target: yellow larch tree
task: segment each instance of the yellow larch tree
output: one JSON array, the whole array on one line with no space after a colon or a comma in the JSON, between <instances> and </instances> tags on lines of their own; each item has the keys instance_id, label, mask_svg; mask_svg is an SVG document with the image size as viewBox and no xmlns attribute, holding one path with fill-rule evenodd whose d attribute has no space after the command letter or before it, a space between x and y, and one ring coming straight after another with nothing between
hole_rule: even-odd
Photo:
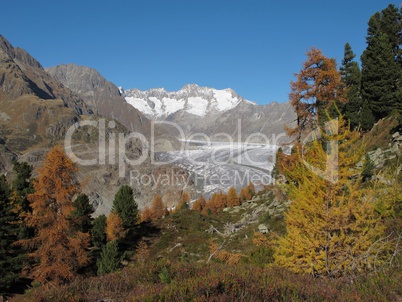
<instances>
[{"instance_id":1,"label":"yellow larch tree","mask_svg":"<svg viewBox=\"0 0 402 302\"><path fill-rule=\"evenodd\" d=\"M298 149L292 156L297 159L299 163L284 171L290 181L283 187L292 202L285 216L286 228L286 235L278 239L278 243L274 257L277 265L286 267L296 272L308 273L314 275L337 276L373 268L381 263L382 247L375 245L384 233L384 227L380 218L375 212L376 200L370 192L361 188L361 169L357 169L357 164L361 159L364 153L363 148L356 150L356 142L359 138L359 133L350 131L341 118L337 127L337 122L331 124L331 130L328 135L324 133L322 140L316 140L304 146L303 150Z\"/></svg>"}]
</instances>

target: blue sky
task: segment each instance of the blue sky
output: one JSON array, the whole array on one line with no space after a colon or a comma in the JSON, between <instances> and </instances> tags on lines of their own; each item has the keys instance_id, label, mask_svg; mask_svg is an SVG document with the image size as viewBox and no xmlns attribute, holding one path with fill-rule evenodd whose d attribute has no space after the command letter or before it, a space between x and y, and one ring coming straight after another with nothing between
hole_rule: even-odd
<instances>
[{"instance_id":1,"label":"blue sky","mask_svg":"<svg viewBox=\"0 0 402 302\"><path fill-rule=\"evenodd\" d=\"M342 60L344 44L348 41L359 58L365 47L365 36L369 17L392 3L398 6L399 1L368 0L350 0L328 1L318 0L296 1L247 0L166 0L102 1L84 0L56 1L52 0L30 1L8 1L2 1L2 15L0 19L0 33L14 45L24 48L46 67L70 62L95 68L106 78L120 87L145 89L163 87L170 91L179 89L186 84L191 83L222 89L230 87L246 99L262 104L274 101L287 101L290 81L294 79L294 73L299 72L305 57L305 52L313 46L321 49L326 56L336 58L339 66Z\"/></svg>"}]
</instances>

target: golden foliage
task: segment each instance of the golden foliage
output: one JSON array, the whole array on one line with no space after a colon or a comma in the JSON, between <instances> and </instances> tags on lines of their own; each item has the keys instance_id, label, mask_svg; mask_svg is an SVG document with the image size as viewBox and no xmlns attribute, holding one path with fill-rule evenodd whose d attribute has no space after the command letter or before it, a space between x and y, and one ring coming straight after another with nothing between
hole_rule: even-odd
<instances>
[{"instance_id":1,"label":"golden foliage","mask_svg":"<svg viewBox=\"0 0 402 302\"><path fill-rule=\"evenodd\" d=\"M150 208L148 207L146 207L142 210L141 215L140 221L143 222L150 222L152 219L152 213Z\"/></svg>"},{"instance_id":2,"label":"golden foliage","mask_svg":"<svg viewBox=\"0 0 402 302\"><path fill-rule=\"evenodd\" d=\"M160 195L155 195L154 198L153 202L151 206L151 219L155 221L156 220L161 218L165 216L167 210Z\"/></svg>"},{"instance_id":3,"label":"golden foliage","mask_svg":"<svg viewBox=\"0 0 402 302\"><path fill-rule=\"evenodd\" d=\"M221 192L217 193L214 193L211 197L206 206L203 210L203 214L208 214L208 210L212 213L217 213L226 207L227 197L226 195Z\"/></svg>"},{"instance_id":4,"label":"golden foliage","mask_svg":"<svg viewBox=\"0 0 402 302\"><path fill-rule=\"evenodd\" d=\"M338 132L324 137L323 141L316 140L304 148L303 153L298 150L297 157L299 162L290 169L286 169L285 174L291 181L284 185L284 189L292 202L288 211L285 215L287 234L278 240L278 246L275 253L275 260L278 265L287 267L296 272L309 273L313 275L325 275L336 276L366 269L372 269L381 262L382 250L374 247L375 242L384 234L384 226L375 211L376 202L371 193L364 189L360 188L360 171L355 167L364 154L364 150L351 148L359 138L359 133L350 131L341 118ZM327 141L326 150L322 147Z\"/></svg>"},{"instance_id":5,"label":"golden foliage","mask_svg":"<svg viewBox=\"0 0 402 302\"><path fill-rule=\"evenodd\" d=\"M231 253L226 251L222 249L223 244L219 247L218 244L212 240L211 240L209 245L210 251L210 258L214 257L219 260L224 262L229 265L234 265L238 264L241 259L244 255L237 253Z\"/></svg>"},{"instance_id":6,"label":"golden foliage","mask_svg":"<svg viewBox=\"0 0 402 302\"><path fill-rule=\"evenodd\" d=\"M73 197L80 192L80 185L77 180L76 175L78 169L74 163L68 158L61 147L55 147L50 150L45 159L44 164L39 170L38 178L33 182L35 192L28 195L28 200L32 209L32 213L27 213L25 220L27 226L35 229L36 233L34 238L19 241L19 244L32 248L37 248L29 255L40 262L33 269L33 277L42 283L53 281L57 283L71 280L78 269L88 263L88 257L85 249L89 246L89 234L85 234L76 230L73 226L70 217L73 210Z\"/></svg>"},{"instance_id":7,"label":"golden foliage","mask_svg":"<svg viewBox=\"0 0 402 302\"><path fill-rule=\"evenodd\" d=\"M247 188L249 192L250 195L251 193L251 197L249 198L252 198L255 194L256 193L254 183L250 181L247 187Z\"/></svg>"},{"instance_id":8,"label":"golden foliage","mask_svg":"<svg viewBox=\"0 0 402 302\"><path fill-rule=\"evenodd\" d=\"M227 197L227 206L229 207L233 207L238 206L240 205L240 201L238 197L237 198L237 193L235 188L233 187L231 187L228 192Z\"/></svg>"},{"instance_id":9,"label":"golden foliage","mask_svg":"<svg viewBox=\"0 0 402 302\"><path fill-rule=\"evenodd\" d=\"M252 242L258 247L264 246L266 247L272 245L269 242L268 237L265 235L259 232L254 232Z\"/></svg>"},{"instance_id":10,"label":"golden foliage","mask_svg":"<svg viewBox=\"0 0 402 302\"><path fill-rule=\"evenodd\" d=\"M109 215L107 219L107 223L105 233L106 231L107 241L109 242L114 240L118 240L125 237L125 231L123 225L122 219L120 217L116 212L112 211Z\"/></svg>"},{"instance_id":11,"label":"golden foliage","mask_svg":"<svg viewBox=\"0 0 402 302\"><path fill-rule=\"evenodd\" d=\"M300 142L303 135L314 128L314 123L317 123L320 116L324 111L329 109L334 103L346 103L344 87L342 83L340 73L337 69L335 59L328 58L322 54L321 50L314 48L306 52L307 58L300 73L296 75L297 80L291 82L291 92L289 95L290 102L294 109L297 116L297 125L293 128L287 128L288 136L296 136L296 141Z\"/></svg>"},{"instance_id":12,"label":"golden foliage","mask_svg":"<svg viewBox=\"0 0 402 302\"><path fill-rule=\"evenodd\" d=\"M180 198L179 202L176 206L175 211L178 211L185 208L188 208L188 204L190 200L190 197L187 192L183 191Z\"/></svg>"},{"instance_id":13,"label":"golden foliage","mask_svg":"<svg viewBox=\"0 0 402 302\"><path fill-rule=\"evenodd\" d=\"M159 219L167 215L168 213L167 209L163 202L162 197L159 195L155 195L152 203L151 208L145 207L142 212L141 215L141 222L145 222L154 221Z\"/></svg>"},{"instance_id":14,"label":"golden foliage","mask_svg":"<svg viewBox=\"0 0 402 302\"><path fill-rule=\"evenodd\" d=\"M140 263L143 264L144 264L149 257L150 253L147 243L143 240L141 240L138 244L136 249L135 260Z\"/></svg>"},{"instance_id":15,"label":"golden foliage","mask_svg":"<svg viewBox=\"0 0 402 302\"><path fill-rule=\"evenodd\" d=\"M206 206L206 204L207 204L205 199L203 195L201 195L194 203L192 209L200 213L201 213Z\"/></svg>"}]
</instances>

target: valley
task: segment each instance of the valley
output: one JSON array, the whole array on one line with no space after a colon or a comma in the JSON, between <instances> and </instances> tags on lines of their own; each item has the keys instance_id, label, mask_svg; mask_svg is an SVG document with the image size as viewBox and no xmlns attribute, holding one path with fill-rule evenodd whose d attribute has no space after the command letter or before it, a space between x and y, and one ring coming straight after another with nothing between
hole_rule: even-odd
<instances>
[{"instance_id":1,"label":"valley","mask_svg":"<svg viewBox=\"0 0 402 302\"><path fill-rule=\"evenodd\" d=\"M344 44L343 58L325 55L320 48L312 47L305 52L306 60L296 66L297 54L309 47L294 40L294 28L300 29L301 21L291 24L290 47L278 44L279 38L265 33L265 22L258 21L258 15L268 20L270 8L246 5L237 18L232 18L231 10L241 3L227 3L222 7L236 24L226 22L220 35L213 37L222 24L217 24L195 43L190 43L212 21L208 16L224 2L217 1L207 10L190 8L199 17L186 20L188 6L169 1L168 6L186 14L165 9L158 19L157 5L141 10L148 2L130 3L129 27L119 18L118 27L113 27L109 8L102 18L102 27L95 23L98 36L91 40L89 26L74 28L77 22L59 22L53 27L46 17L48 29L58 28L57 37L76 38L84 32L91 51L78 39L60 55L45 43L56 38L41 29L42 39L33 34L35 54L41 53L46 68L25 50L14 46L0 34L0 272L0 301L47 302L72 301L402 301L400 282L402 278L402 55L402 8L391 4L369 18L365 48L358 61L349 43ZM333 24L344 40L350 30L338 27L351 20L343 5L333 4L322 12L315 4L314 11L329 21L333 8L343 11ZM338 38L322 20L316 19L313 30L303 31L297 38L311 36L325 28L325 34L340 46ZM283 30L295 16L279 11L274 14L285 22L267 26L282 38L288 35ZM307 17L314 10L306 2L294 12ZM79 18L87 20L90 13L81 6ZM20 17L10 29L24 23L23 35L28 27ZM124 39L111 40L126 26ZM94 65L97 69L73 63L63 64L60 60ZM68 34L60 30L65 24L75 30ZM114 10L121 17L125 12L113 3ZM90 60L78 59L85 52L90 53ZM201 26L191 30L188 20ZM96 16L106 7L96 5ZM335 49L322 41L322 49ZM159 27L160 17L170 18ZM102 41L102 47L95 47L97 39ZM168 27L179 18L176 28ZM285 82L280 74L284 72L288 75Z\"/></svg>"},{"instance_id":2,"label":"valley","mask_svg":"<svg viewBox=\"0 0 402 302\"><path fill-rule=\"evenodd\" d=\"M185 141L185 150L173 151L157 154L157 159L156 164L161 163L174 163L190 171L198 194L203 193L207 199L214 193L223 192L227 192L230 187L235 187L237 191L246 186L252 181L261 190L264 185L272 184L271 173L275 160L275 154L279 146L253 143L248 143L208 142L191 140L193 141Z\"/></svg>"}]
</instances>

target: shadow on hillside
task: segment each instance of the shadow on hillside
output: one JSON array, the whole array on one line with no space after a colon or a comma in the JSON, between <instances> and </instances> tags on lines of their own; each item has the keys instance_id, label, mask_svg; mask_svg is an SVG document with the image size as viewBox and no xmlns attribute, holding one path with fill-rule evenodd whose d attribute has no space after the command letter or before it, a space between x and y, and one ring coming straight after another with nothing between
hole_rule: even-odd
<instances>
[{"instance_id":1,"label":"shadow on hillside","mask_svg":"<svg viewBox=\"0 0 402 302\"><path fill-rule=\"evenodd\" d=\"M121 250L129 251L135 251L136 248L141 239L153 238L159 235L161 231L161 229L153 224L152 222L142 222L142 223L128 233L125 237L119 244Z\"/></svg>"}]
</instances>

